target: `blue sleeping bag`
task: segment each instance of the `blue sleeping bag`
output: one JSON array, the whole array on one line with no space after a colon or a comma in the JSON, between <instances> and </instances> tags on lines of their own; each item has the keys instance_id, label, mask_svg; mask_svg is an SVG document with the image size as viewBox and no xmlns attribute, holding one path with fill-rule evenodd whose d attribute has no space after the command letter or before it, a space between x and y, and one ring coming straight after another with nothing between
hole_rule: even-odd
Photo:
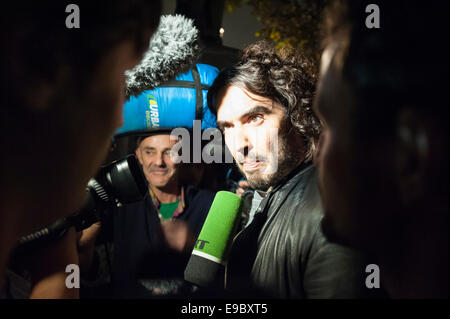
<instances>
[{"instance_id":1,"label":"blue sleeping bag","mask_svg":"<svg viewBox=\"0 0 450 319\"><path fill-rule=\"evenodd\" d=\"M124 124L121 128L116 131L115 136L118 137L129 135L136 135L154 131L171 129L179 127L192 128L194 119L201 120L201 126L202 130L216 127L216 119L215 115L211 113L207 105L207 91L217 76L220 71L215 67L204 64L198 64L186 73L176 76L175 80L170 81L154 89L142 92L138 97L133 96L125 103L123 112Z\"/></svg>"}]
</instances>

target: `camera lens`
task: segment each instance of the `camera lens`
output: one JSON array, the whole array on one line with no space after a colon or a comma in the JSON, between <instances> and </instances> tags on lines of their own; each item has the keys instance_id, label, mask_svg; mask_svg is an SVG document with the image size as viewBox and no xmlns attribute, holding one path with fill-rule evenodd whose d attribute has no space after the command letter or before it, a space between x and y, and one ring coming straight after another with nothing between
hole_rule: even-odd
<instances>
[{"instance_id":1,"label":"camera lens","mask_svg":"<svg viewBox=\"0 0 450 319\"><path fill-rule=\"evenodd\" d=\"M123 159L109 165L105 173L106 179L108 183L107 188L111 191L114 198L122 204L132 203L141 199L146 194L147 188L145 178L134 155L129 155Z\"/></svg>"}]
</instances>

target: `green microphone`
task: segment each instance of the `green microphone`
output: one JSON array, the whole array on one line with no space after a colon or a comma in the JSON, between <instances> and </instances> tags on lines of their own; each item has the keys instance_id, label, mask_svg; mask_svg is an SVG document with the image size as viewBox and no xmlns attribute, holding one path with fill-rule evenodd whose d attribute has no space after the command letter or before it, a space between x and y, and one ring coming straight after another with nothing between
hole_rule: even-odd
<instances>
[{"instance_id":1,"label":"green microphone","mask_svg":"<svg viewBox=\"0 0 450 319\"><path fill-rule=\"evenodd\" d=\"M215 197L193 250L190 258L184 273L185 280L201 287L218 288L223 288L224 284L224 275L227 258L231 243L238 227L241 215L241 198L237 195L231 192L225 191L219 191Z\"/></svg>"}]
</instances>

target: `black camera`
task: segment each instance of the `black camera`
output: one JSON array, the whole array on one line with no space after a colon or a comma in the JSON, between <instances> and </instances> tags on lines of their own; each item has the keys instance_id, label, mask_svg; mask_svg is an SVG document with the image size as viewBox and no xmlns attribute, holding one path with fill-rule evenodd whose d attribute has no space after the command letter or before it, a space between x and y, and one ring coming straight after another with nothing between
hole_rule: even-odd
<instances>
[{"instance_id":1,"label":"black camera","mask_svg":"<svg viewBox=\"0 0 450 319\"><path fill-rule=\"evenodd\" d=\"M80 231L88 227L98 221L104 219L103 215L109 208L142 200L148 189L146 181L139 164L134 155L127 155L127 156L102 167L96 177L89 180L86 188L87 198L83 207L76 214L60 219L44 228L32 234L25 236L20 239L18 248L28 248L50 242L63 236L70 227L75 227L76 231Z\"/></svg>"}]
</instances>

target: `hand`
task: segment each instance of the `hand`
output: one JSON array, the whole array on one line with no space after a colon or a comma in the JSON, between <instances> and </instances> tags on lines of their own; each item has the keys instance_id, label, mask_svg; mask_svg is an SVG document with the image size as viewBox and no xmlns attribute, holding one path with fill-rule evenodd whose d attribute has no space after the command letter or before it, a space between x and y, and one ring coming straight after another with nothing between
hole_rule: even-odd
<instances>
[{"instance_id":1,"label":"hand","mask_svg":"<svg viewBox=\"0 0 450 319\"><path fill-rule=\"evenodd\" d=\"M169 247L174 250L180 252L184 252L192 250L196 241L196 237L194 236L185 222L177 220L169 220L161 222L161 226L163 234Z\"/></svg>"},{"instance_id":2,"label":"hand","mask_svg":"<svg viewBox=\"0 0 450 319\"><path fill-rule=\"evenodd\" d=\"M88 273L91 267L94 255L94 251L96 239L101 229L101 224L102 223L98 222L93 224L89 227L77 233L77 247L79 258L80 268L83 273Z\"/></svg>"},{"instance_id":3,"label":"hand","mask_svg":"<svg viewBox=\"0 0 450 319\"><path fill-rule=\"evenodd\" d=\"M236 193L238 196L242 196L243 193L250 187L249 183L245 180L241 180L238 184L238 189L237 187Z\"/></svg>"},{"instance_id":4,"label":"hand","mask_svg":"<svg viewBox=\"0 0 450 319\"><path fill-rule=\"evenodd\" d=\"M95 243L96 238L100 232L101 228L101 222L96 222L89 227L77 233L77 246L79 251L84 249L89 246Z\"/></svg>"}]
</instances>

